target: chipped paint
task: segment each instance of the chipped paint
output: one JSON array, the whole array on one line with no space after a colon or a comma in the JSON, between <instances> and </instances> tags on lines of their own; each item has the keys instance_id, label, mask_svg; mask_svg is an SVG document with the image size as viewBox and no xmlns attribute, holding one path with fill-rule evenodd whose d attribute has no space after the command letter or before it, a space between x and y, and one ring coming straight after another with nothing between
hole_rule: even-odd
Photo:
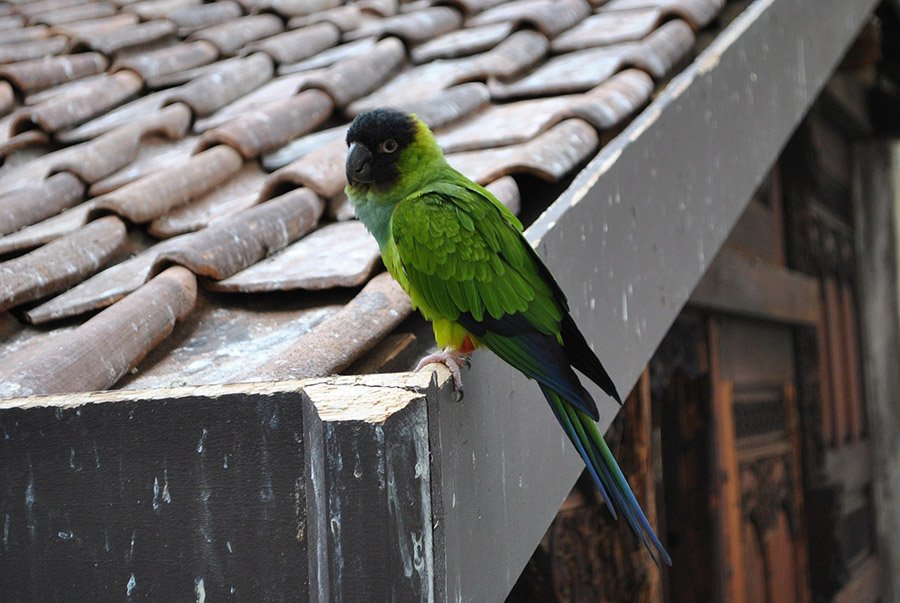
<instances>
[{"instance_id":1,"label":"chipped paint","mask_svg":"<svg viewBox=\"0 0 900 603\"><path fill-rule=\"evenodd\" d=\"M633 123L627 130L627 139L633 142L645 133L652 125L656 123L662 114L662 110L658 105L653 105L643 112Z\"/></svg>"},{"instance_id":2,"label":"chipped paint","mask_svg":"<svg viewBox=\"0 0 900 603\"><path fill-rule=\"evenodd\" d=\"M751 26L755 25L762 14L769 10L776 0L757 0L750 5L728 26L698 58L693 66L689 69L688 73L694 73L698 76L705 76L718 66L724 53L732 47L747 31Z\"/></svg>"},{"instance_id":3,"label":"chipped paint","mask_svg":"<svg viewBox=\"0 0 900 603\"><path fill-rule=\"evenodd\" d=\"M172 500L171 494L169 488L168 473L168 469L164 469L164 479L162 493L162 501L167 504L171 504Z\"/></svg>"},{"instance_id":4,"label":"chipped paint","mask_svg":"<svg viewBox=\"0 0 900 603\"><path fill-rule=\"evenodd\" d=\"M160 506L159 500L160 492L160 488L158 478L154 477L152 490L153 494L152 500L151 504L154 511L158 511Z\"/></svg>"},{"instance_id":5,"label":"chipped paint","mask_svg":"<svg viewBox=\"0 0 900 603\"><path fill-rule=\"evenodd\" d=\"M202 432L197 444L196 449L197 454L202 454L204 450L204 445L206 438L208 434L208 430L204 427L202 428Z\"/></svg>"},{"instance_id":6,"label":"chipped paint","mask_svg":"<svg viewBox=\"0 0 900 603\"><path fill-rule=\"evenodd\" d=\"M195 580L195 587L196 603L205 603L206 597L205 582L203 577L197 577Z\"/></svg>"},{"instance_id":7,"label":"chipped paint","mask_svg":"<svg viewBox=\"0 0 900 603\"><path fill-rule=\"evenodd\" d=\"M342 590L345 561L343 550L343 542L341 538L342 500L339 489L333 485L328 488L328 507L330 514L328 521L328 527L332 537L332 543L333 558L328 560L334 574L331 578L331 583L336 587L336 591L331 595L338 598L342 597ZM327 451L330 470L340 475L343 469L343 459L339 448L331 443L335 438L334 427L332 423L326 423L324 427L324 440Z\"/></svg>"}]
</instances>

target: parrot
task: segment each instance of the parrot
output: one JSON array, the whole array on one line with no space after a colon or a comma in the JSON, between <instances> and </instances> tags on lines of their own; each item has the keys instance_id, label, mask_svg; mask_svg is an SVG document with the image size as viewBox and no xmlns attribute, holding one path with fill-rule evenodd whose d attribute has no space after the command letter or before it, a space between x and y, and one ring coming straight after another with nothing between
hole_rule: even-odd
<instances>
[{"instance_id":1,"label":"parrot","mask_svg":"<svg viewBox=\"0 0 900 603\"><path fill-rule=\"evenodd\" d=\"M413 306L431 323L439 351L423 358L416 370L435 362L448 366L458 391L462 386L460 366L478 346L486 348L529 378L536 381L554 416L578 452L614 519L621 513L658 566L672 561L655 533L600 432L598 407L575 373L576 369L621 405L621 399L610 376L571 317L566 296L523 233L523 224L491 193L450 166L430 128L415 114L380 107L356 115L346 133L346 195L358 218L376 240L386 269L410 297Z\"/></svg>"}]
</instances>

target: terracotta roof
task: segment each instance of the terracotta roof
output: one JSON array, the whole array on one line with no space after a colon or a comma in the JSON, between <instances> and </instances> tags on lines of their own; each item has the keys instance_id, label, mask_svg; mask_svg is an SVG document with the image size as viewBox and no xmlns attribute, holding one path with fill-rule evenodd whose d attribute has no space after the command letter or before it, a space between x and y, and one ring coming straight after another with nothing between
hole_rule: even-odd
<instances>
[{"instance_id":1,"label":"terracotta roof","mask_svg":"<svg viewBox=\"0 0 900 603\"><path fill-rule=\"evenodd\" d=\"M554 182L570 177L692 56L696 32L711 23L725 0L418 0L406 3L389 0L247 0L200 3L195 0L44 0L0 5L0 266L0 397L109 388L299 378L342 371L372 350L410 315L409 300L381 270L376 244L353 216L342 192L345 124L358 112L384 104L416 112L436 130L452 164L491 189L514 210L531 201L523 174ZM391 338L387 358L416 337ZM376 371L380 364L371 357L358 365Z\"/></svg>"}]
</instances>

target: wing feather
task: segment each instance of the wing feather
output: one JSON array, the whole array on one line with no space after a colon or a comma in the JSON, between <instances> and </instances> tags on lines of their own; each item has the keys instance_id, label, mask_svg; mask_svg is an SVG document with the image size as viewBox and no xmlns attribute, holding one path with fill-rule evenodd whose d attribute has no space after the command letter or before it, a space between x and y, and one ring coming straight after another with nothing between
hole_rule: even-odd
<instances>
[{"instance_id":1,"label":"wing feather","mask_svg":"<svg viewBox=\"0 0 900 603\"><path fill-rule=\"evenodd\" d=\"M409 284L413 302L429 320L441 319L460 323L502 358L527 375L562 394L581 410L596 418L598 409L571 369L575 366L617 399L617 394L602 366L579 333L573 336L566 298L533 249L523 237L521 225L512 213L483 188L459 176L446 179L401 202L394 211L391 221L391 235L399 265ZM567 339L572 339L573 351L566 350Z\"/></svg>"},{"instance_id":2,"label":"wing feather","mask_svg":"<svg viewBox=\"0 0 900 603\"><path fill-rule=\"evenodd\" d=\"M456 321L460 313L470 313L477 321L488 315L496 319L512 313L521 313L544 333L558 333L565 309L554 299L552 288L540 278L527 243L521 235L521 226L512 214L486 191L472 184L445 182L401 202L392 215L391 233L402 268L421 299L415 300L429 319L440 318Z\"/></svg>"}]
</instances>

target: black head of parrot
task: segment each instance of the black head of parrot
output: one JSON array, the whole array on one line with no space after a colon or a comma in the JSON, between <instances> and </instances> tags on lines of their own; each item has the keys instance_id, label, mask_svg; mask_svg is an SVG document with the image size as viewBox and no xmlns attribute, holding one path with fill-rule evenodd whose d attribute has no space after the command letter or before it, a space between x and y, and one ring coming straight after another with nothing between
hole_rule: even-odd
<instances>
[{"instance_id":1,"label":"black head of parrot","mask_svg":"<svg viewBox=\"0 0 900 603\"><path fill-rule=\"evenodd\" d=\"M399 163L402 152L414 143L418 129L413 116L395 110L379 108L359 114L352 123L348 131L346 140L349 148L345 166L347 181L351 186L372 185L382 189L391 187L400 177Z\"/></svg>"}]
</instances>

